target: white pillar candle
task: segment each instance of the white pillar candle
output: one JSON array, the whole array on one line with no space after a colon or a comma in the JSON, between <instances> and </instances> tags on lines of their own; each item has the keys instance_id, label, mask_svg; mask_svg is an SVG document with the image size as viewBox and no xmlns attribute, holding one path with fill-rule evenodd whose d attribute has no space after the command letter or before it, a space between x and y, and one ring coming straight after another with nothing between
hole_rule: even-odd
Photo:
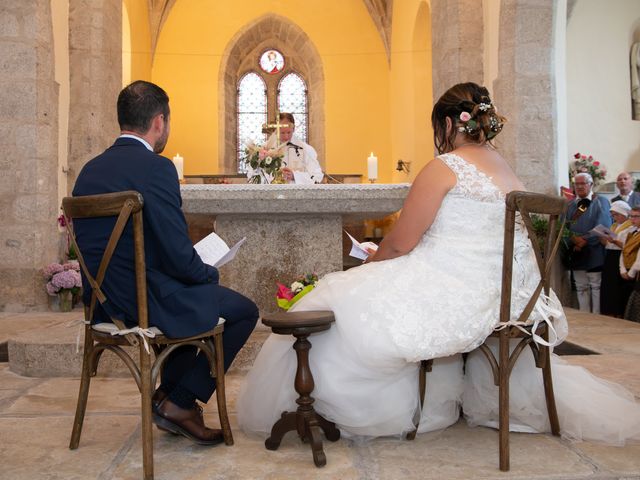
<instances>
[{"instance_id":1,"label":"white pillar candle","mask_svg":"<svg viewBox=\"0 0 640 480\"><path fill-rule=\"evenodd\" d=\"M178 176L179 180L183 180L184 176L183 174L184 168L184 158L177 153L173 158L173 162L177 171Z\"/></svg>"},{"instance_id":2,"label":"white pillar candle","mask_svg":"<svg viewBox=\"0 0 640 480\"><path fill-rule=\"evenodd\" d=\"M368 158L367 160L368 172L368 176L369 180L376 180L378 175L378 161L377 157L373 155L373 151Z\"/></svg>"}]
</instances>

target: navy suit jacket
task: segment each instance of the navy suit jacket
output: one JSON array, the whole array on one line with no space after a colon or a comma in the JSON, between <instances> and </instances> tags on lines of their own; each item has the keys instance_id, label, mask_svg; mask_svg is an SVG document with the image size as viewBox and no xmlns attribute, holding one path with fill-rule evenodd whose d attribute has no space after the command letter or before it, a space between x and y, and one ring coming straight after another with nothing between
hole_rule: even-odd
<instances>
[{"instance_id":1,"label":"navy suit jacket","mask_svg":"<svg viewBox=\"0 0 640 480\"><path fill-rule=\"evenodd\" d=\"M182 202L176 169L170 160L148 150L140 141L130 138L118 138L114 145L85 165L78 176L72 196L80 196L130 190L141 192L144 200L143 215L147 278L149 325L158 327L168 336L174 338L188 337L210 330L217 322L219 314L219 275L217 269L202 262L189 237L185 218L181 208ZM103 283L103 290L109 301L104 307L97 306L95 321L109 321L107 313L132 326L137 324L132 223L130 219L112 258ZM75 233L89 271L96 274L103 251L115 222L115 218L79 219L74 222ZM83 277L84 300L87 305L90 298L90 287Z\"/></svg>"},{"instance_id":2,"label":"navy suit jacket","mask_svg":"<svg viewBox=\"0 0 640 480\"><path fill-rule=\"evenodd\" d=\"M627 202L628 203L630 207L632 207L640 205L640 192L633 191L630 195ZM611 203L618 200L622 200L622 198L619 194L611 199Z\"/></svg>"}]
</instances>

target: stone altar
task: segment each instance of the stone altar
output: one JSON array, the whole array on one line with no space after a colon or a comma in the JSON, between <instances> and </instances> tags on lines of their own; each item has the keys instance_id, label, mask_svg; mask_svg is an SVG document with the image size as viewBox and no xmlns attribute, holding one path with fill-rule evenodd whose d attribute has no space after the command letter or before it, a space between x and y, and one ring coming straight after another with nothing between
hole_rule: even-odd
<instances>
[{"instance_id":1,"label":"stone altar","mask_svg":"<svg viewBox=\"0 0 640 480\"><path fill-rule=\"evenodd\" d=\"M262 314L278 311L275 300L276 282L289 283L304 273L315 272L320 276L333 271L342 270L342 226L344 221L382 218L400 209L409 189L409 183L397 184L321 184L317 185L193 184L181 185L184 212L190 224L208 225L230 245L246 236L247 240L234 260L220 268L221 282L256 301Z\"/></svg>"}]
</instances>

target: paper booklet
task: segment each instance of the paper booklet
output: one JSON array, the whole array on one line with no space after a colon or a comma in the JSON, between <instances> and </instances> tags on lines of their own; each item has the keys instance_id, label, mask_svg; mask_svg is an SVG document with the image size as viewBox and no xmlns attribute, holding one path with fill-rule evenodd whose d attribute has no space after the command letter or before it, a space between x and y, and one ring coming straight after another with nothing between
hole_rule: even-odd
<instances>
[{"instance_id":1,"label":"paper booklet","mask_svg":"<svg viewBox=\"0 0 640 480\"><path fill-rule=\"evenodd\" d=\"M349 255L362 260L366 260L370 254L367 250L369 248L374 250L378 250L378 245L372 242L359 242L345 230L345 232L352 241L352 247Z\"/></svg>"},{"instance_id":2,"label":"paper booklet","mask_svg":"<svg viewBox=\"0 0 640 480\"><path fill-rule=\"evenodd\" d=\"M595 235L596 235L600 237L609 237L613 239L617 239L617 236L613 231L601 224L600 224L595 227L588 232Z\"/></svg>"},{"instance_id":3,"label":"paper booklet","mask_svg":"<svg viewBox=\"0 0 640 480\"><path fill-rule=\"evenodd\" d=\"M214 231L194 245L194 247L204 263L211 265L215 267L219 267L227 263L233 259L241 245L246 241L246 237L244 237L237 242L233 247L229 248L227 244Z\"/></svg>"}]
</instances>

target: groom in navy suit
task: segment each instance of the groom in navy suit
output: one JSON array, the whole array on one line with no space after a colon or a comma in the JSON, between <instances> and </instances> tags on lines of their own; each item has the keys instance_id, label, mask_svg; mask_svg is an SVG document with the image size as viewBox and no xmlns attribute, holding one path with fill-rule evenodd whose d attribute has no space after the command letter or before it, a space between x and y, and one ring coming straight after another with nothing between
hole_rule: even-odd
<instances>
[{"instance_id":1,"label":"groom in navy suit","mask_svg":"<svg viewBox=\"0 0 640 480\"><path fill-rule=\"evenodd\" d=\"M211 330L222 316L226 321L223 337L225 371L251 334L259 316L258 309L252 301L238 293L219 284L218 269L202 262L188 236L187 226L181 207L182 202L176 169L170 160L160 155L167 142L170 129L169 98L163 89L149 82L135 81L121 91L116 105L121 135L109 149L86 164L78 176L73 192L74 197L137 189L144 198L143 215L147 277L149 322L172 338L190 337ZM181 434L200 444L215 444L223 441L221 430L206 428L197 400L206 403L213 394L216 384L209 372L209 366L205 355L196 355L196 348L188 346L177 349L165 364L161 385L153 395L154 421L165 430ZM111 261L103 285L109 303L96 307L96 322L109 321L109 316L123 320L129 327L137 324L132 228L130 221ZM75 220L74 227L79 245L89 269L95 275L109 235L115 222L113 218ZM85 304L90 300L90 285L83 279Z\"/></svg>"}]
</instances>

